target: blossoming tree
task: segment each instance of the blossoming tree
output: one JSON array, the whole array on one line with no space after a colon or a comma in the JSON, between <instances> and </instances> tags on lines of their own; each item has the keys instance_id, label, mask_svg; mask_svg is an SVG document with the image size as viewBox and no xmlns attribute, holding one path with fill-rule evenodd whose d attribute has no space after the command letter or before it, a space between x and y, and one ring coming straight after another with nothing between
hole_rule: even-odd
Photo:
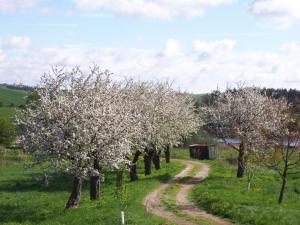
<instances>
[{"instance_id":1,"label":"blossoming tree","mask_svg":"<svg viewBox=\"0 0 300 225\"><path fill-rule=\"evenodd\" d=\"M154 163L156 169L160 169L160 158L161 150L167 145L177 142L179 142L182 136L187 136L196 131L197 127L199 126L198 119L194 112L195 110L193 100L187 95L173 90L169 83L140 83L144 91L141 97L139 105L141 110L140 115L144 115L140 120L140 136L136 141L136 145L138 149L135 154L132 162L130 174L131 176L131 180L137 180L136 163L140 155L144 152L144 157L145 175L151 174L152 162Z\"/></svg>"},{"instance_id":2,"label":"blossoming tree","mask_svg":"<svg viewBox=\"0 0 300 225\"><path fill-rule=\"evenodd\" d=\"M249 87L241 87L233 91L229 89L222 93L219 93L211 105L201 107L200 112L200 116L205 124L204 128L211 134L225 142L238 152L238 162L237 177L243 177L245 168L245 164L247 160L247 155L264 149L268 146L270 137L279 131L281 114L286 110L287 106L286 102L282 100L276 100L263 94L260 89ZM233 138L231 137L238 138L240 142L238 146L227 142L227 138Z\"/></svg>"},{"instance_id":3,"label":"blossoming tree","mask_svg":"<svg viewBox=\"0 0 300 225\"><path fill-rule=\"evenodd\" d=\"M125 162L131 153L131 138L135 131L136 124L134 107L132 103L133 96L128 93L127 85L114 82L110 79L110 73L107 71L102 71L96 66L91 68L89 74L85 75L79 68L75 68L70 71L61 70L54 68L52 72L43 76L41 84L37 90L39 97L38 101L31 103L27 109L19 116L18 121L26 131L23 137L23 145L25 150L33 155L35 163L49 162L52 166L61 170L65 170L74 175L74 180L73 189L68 202L65 208L73 208L78 206L80 200L82 181L85 176L91 174L91 199L97 199L99 196L99 191L101 168L105 167L109 169L112 169Z\"/></svg>"}]
</instances>

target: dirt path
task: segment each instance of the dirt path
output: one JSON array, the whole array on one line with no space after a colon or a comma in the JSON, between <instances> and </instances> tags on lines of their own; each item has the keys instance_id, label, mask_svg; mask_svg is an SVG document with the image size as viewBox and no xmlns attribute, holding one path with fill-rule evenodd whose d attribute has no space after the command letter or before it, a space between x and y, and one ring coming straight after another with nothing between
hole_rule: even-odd
<instances>
[{"instance_id":1,"label":"dirt path","mask_svg":"<svg viewBox=\"0 0 300 225\"><path fill-rule=\"evenodd\" d=\"M201 164L202 166L201 171L181 185L178 193L176 197L176 204L179 210L180 210L185 214L195 217L199 217L203 219L207 220L219 225L230 225L231 223L224 220L216 216L209 214L202 210L201 210L188 200L188 194L192 187L197 183L204 179L208 174L209 168L207 164L192 161L184 160L177 160L186 165L186 168L180 173L171 179L166 183L162 185L146 196L143 203L147 211L158 216L163 217L172 222L176 223L180 225L197 225L193 222L189 221L184 218L177 216L170 212L164 209L160 201L162 193L169 187L183 178L188 176L191 171L192 171L196 164Z\"/></svg>"}]
</instances>

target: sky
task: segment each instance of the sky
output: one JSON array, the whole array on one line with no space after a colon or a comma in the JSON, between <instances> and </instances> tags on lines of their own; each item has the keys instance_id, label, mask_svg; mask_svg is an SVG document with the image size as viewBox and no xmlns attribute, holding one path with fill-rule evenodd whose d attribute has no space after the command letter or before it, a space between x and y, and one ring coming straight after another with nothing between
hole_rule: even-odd
<instances>
[{"instance_id":1,"label":"sky","mask_svg":"<svg viewBox=\"0 0 300 225\"><path fill-rule=\"evenodd\" d=\"M300 88L300 0L295 0L0 0L0 83L21 83L29 85L37 85L43 73L50 71L52 66L71 68L78 65L85 71L91 66L95 64L114 73L114 79L133 78L138 80L171 81L175 88L194 93L205 93L217 89L223 89L238 82L262 87L285 88Z\"/></svg>"}]
</instances>

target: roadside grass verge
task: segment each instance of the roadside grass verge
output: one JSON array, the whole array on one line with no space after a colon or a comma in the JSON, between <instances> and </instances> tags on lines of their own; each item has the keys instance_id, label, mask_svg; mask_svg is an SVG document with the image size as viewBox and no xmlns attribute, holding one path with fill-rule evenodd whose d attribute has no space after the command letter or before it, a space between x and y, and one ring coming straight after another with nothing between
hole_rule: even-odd
<instances>
[{"instance_id":1,"label":"roadside grass verge","mask_svg":"<svg viewBox=\"0 0 300 225\"><path fill-rule=\"evenodd\" d=\"M1 154L0 157L3 161L7 160L6 164L0 167L0 224L24 224L28 225L33 224L72 224L77 225L86 224L115 225L120 224L120 202L115 193L115 174L111 172L106 172L104 181L101 186L101 200L93 202L89 201L89 182L87 179L83 186L81 202L79 208L72 210L63 210L70 193L73 178L67 175L51 174L49 186L45 186L40 178L43 177L43 167L36 167L28 169L24 169L24 162L29 159L25 154L25 156L20 153L7 153ZM149 176L143 176L143 164L141 159L138 165L139 179L137 182L132 182L126 181L126 198L127 206L125 210L126 224L135 225L156 225L165 223L172 224L164 220L164 219L145 212L142 202L147 193L148 193L181 171L184 167L182 164L176 163L165 164L162 159L162 169L155 171Z\"/></svg>"},{"instance_id":2,"label":"roadside grass verge","mask_svg":"<svg viewBox=\"0 0 300 225\"><path fill-rule=\"evenodd\" d=\"M300 195L296 191L300 184L300 177L290 176L288 181L288 185L285 196L284 202L281 206L277 202L278 195L280 188L280 178L273 172L263 168L254 178L252 182L252 187L248 193L247 188L247 178L239 179L235 177L236 173L236 166L232 165L224 161L211 161L207 160L206 163L209 164L211 169L208 178L196 185L190 196L196 204L210 213L224 217L243 224L268 225L300 225Z\"/></svg>"}]
</instances>

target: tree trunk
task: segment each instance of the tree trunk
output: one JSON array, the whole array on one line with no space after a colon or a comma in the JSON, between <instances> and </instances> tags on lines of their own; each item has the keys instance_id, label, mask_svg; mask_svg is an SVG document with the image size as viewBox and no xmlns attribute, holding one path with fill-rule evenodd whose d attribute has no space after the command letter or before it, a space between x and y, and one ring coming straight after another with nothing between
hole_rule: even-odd
<instances>
[{"instance_id":1,"label":"tree trunk","mask_svg":"<svg viewBox=\"0 0 300 225\"><path fill-rule=\"evenodd\" d=\"M98 171L98 174L93 176L91 176L90 181L90 199L93 200L98 200L100 196L100 174L101 170L100 163L98 159L95 159L94 162L94 169Z\"/></svg>"},{"instance_id":2,"label":"tree trunk","mask_svg":"<svg viewBox=\"0 0 300 225\"><path fill-rule=\"evenodd\" d=\"M137 166L136 164L138 160L140 155L141 155L141 152L140 151L136 151L134 157L130 166L130 180L133 181L138 180L137 170Z\"/></svg>"},{"instance_id":3,"label":"tree trunk","mask_svg":"<svg viewBox=\"0 0 300 225\"><path fill-rule=\"evenodd\" d=\"M82 178L80 177L75 177L73 183L73 187L72 192L67 203L65 208L68 209L73 208L77 208L79 204L81 195L82 182Z\"/></svg>"},{"instance_id":4,"label":"tree trunk","mask_svg":"<svg viewBox=\"0 0 300 225\"><path fill-rule=\"evenodd\" d=\"M165 155L166 163L170 163L170 144L167 144L165 150Z\"/></svg>"},{"instance_id":5,"label":"tree trunk","mask_svg":"<svg viewBox=\"0 0 300 225\"><path fill-rule=\"evenodd\" d=\"M245 166L245 152L244 145L245 144L241 143L239 149L238 162L237 177L240 178L244 176Z\"/></svg>"},{"instance_id":6,"label":"tree trunk","mask_svg":"<svg viewBox=\"0 0 300 225\"><path fill-rule=\"evenodd\" d=\"M160 155L161 151L154 153L152 160L156 170L160 169L161 167L160 159Z\"/></svg>"},{"instance_id":7,"label":"tree trunk","mask_svg":"<svg viewBox=\"0 0 300 225\"><path fill-rule=\"evenodd\" d=\"M151 149L150 151L146 151L144 157L144 171L145 175L150 175L152 172L152 164L153 152Z\"/></svg>"},{"instance_id":8,"label":"tree trunk","mask_svg":"<svg viewBox=\"0 0 300 225\"><path fill-rule=\"evenodd\" d=\"M282 181L281 188L279 196L278 203L281 204L283 200L285 190L286 186L287 168L287 163L285 162L284 170L282 176Z\"/></svg>"}]
</instances>

